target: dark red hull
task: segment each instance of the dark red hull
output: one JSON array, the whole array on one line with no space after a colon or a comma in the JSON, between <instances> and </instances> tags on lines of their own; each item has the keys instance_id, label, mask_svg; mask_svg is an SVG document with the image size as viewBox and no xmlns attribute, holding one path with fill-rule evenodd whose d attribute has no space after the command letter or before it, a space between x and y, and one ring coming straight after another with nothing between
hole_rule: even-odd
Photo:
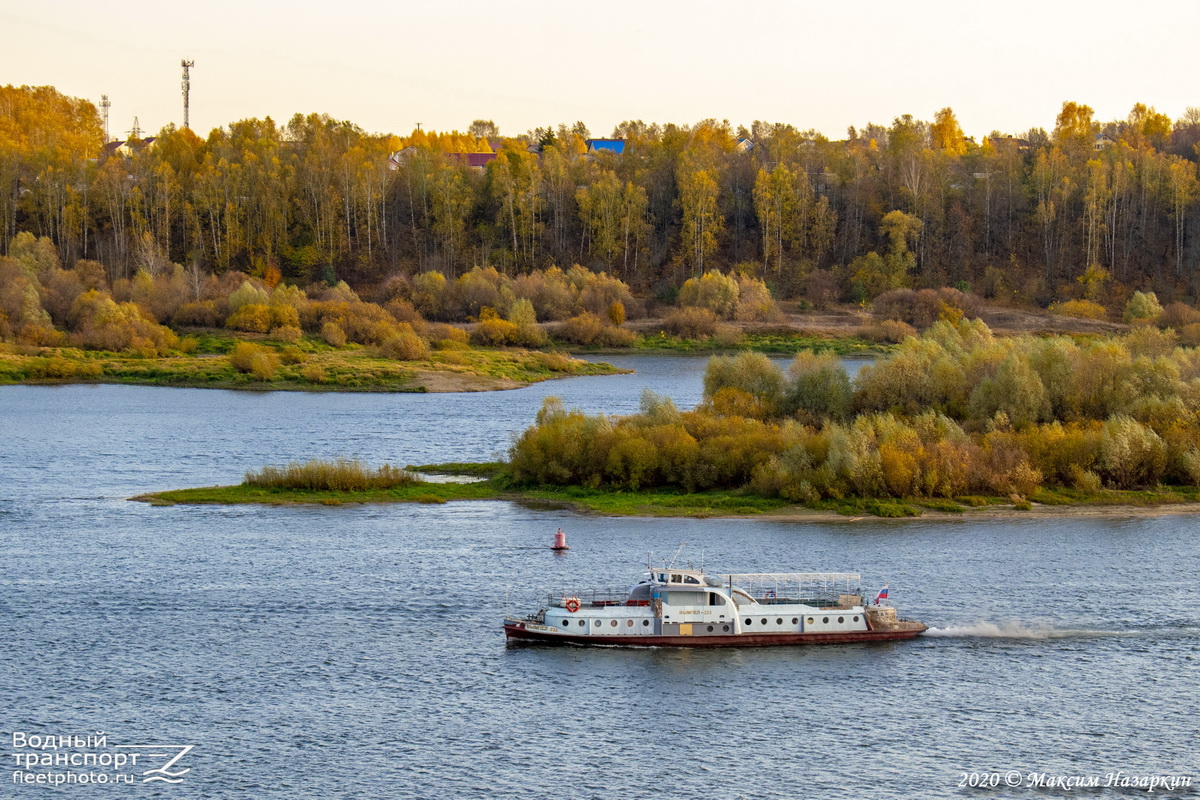
<instances>
[{"instance_id":1,"label":"dark red hull","mask_svg":"<svg viewBox=\"0 0 1200 800\"><path fill-rule=\"evenodd\" d=\"M775 634L747 634L708 636L636 636L562 635L527 629L520 623L505 622L504 628L508 641L595 646L645 647L752 647L833 644L901 640L914 638L925 630L883 631L860 631L843 633Z\"/></svg>"}]
</instances>

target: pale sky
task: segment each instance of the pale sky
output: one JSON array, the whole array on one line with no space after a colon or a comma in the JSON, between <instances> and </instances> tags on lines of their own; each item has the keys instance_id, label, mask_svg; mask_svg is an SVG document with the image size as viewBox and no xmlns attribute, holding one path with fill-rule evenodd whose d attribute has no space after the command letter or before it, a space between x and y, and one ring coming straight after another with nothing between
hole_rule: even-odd
<instances>
[{"instance_id":1,"label":"pale sky","mask_svg":"<svg viewBox=\"0 0 1200 800\"><path fill-rule=\"evenodd\" d=\"M508 136L539 126L583 121L600 137L625 118L685 124L711 117L748 126L757 119L815 129L841 139L849 125L888 124L901 113L928 120L943 106L953 107L966 134L979 138L994 130L1017 134L1034 127L1051 128L1064 99L1089 104L1101 122L1123 117L1140 101L1177 120L1188 106L1200 106L1196 53L1200 6L1195 0L1128 3L1007 0L986 3L858 0L854 2L659 0L581 3L472 0L377 2L373 0L198 0L188 3L99 5L79 0L52 0L43 4L0 0L0 84L54 85L62 93L99 102L102 93L111 98L111 134L122 139L136 116L147 134L183 120L180 59L192 59L191 127L200 134L238 119L270 116L283 123L295 112L320 112L352 121L369 132L409 133L419 121L427 129L465 129L474 118L493 119Z\"/></svg>"}]
</instances>

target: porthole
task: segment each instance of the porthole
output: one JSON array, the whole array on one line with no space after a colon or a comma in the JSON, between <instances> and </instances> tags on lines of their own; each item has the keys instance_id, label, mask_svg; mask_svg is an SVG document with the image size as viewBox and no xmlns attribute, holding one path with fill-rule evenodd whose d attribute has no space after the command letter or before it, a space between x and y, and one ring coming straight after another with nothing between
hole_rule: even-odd
<instances>
[{"instance_id":1,"label":"porthole","mask_svg":"<svg viewBox=\"0 0 1200 800\"><path fill-rule=\"evenodd\" d=\"M569 626L569 620L563 620L561 624L562 628L563 627Z\"/></svg>"},{"instance_id":2,"label":"porthole","mask_svg":"<svg viewBox=\"0 0 1200 800\"><path fill-rule=\"evenodd\" d=\"M631 619L626 621L626 625L627 627L631 627L634 625L634 621Z\"/></svg>"},{"instance_id":3,"label":"porthole","mask_svg":"<svg viewBox=\"0 0 1200 800\"><path fill-rule=\"evenodd\" d=\"M649 626L649 620L643 620L642 622L643 626Z\"/></svg>"},{"instance_id":4,"label":"porthole","mask_svg":"<svg viewBox=\"0 0 1200 800\"><path fill-rule=\"evenodd\" d=\"M713 632L714 630L714 626L712 625L708 625L707 627L707 631L709 632Z\"/></svg>"},{"instance_id":5,"label":"porthole","mask_svg":"<svg viewBox=\"0 0 1200 800\"><path fill-rule=\"evenodd\" d=\"M616 620L612 620L610 624L612 628L613 627L617 627L618 625L618 621Z\"/></svg>"},{"instance_id":6,"label":"porthole","mask_svg":"<svg viewBox=\"0 0 1200 800\"><path fill-rule=\"evenodd\" d=\"M792 618L791 620L791 624L794 625L798 624L799 620L798 618Z\"/></svg>"},{"instance_id":7,"label":"porthole","mask_svg":"<svg viewBox=\"0 0 1200 800\"><path fill-rule=\"evenodd\" d=\"M727 633L730 629L728 624L722 626L722 630Z\"/></svg>"},{"instance_id":8,"label":"porthole","mask_svg":"<svg viewBox=\"0 0 1200 800\"><path fill-rule=\"evenodd\" d=\"M578 625L582 627L583 625L584 627L586 623L585 620L580 619L578 622Z\"/></svg>"},{"instance_id":9,"label":"porthole","mask_svg":"<svg viewBox=\"0 0 1200 800\"><path fill-rule=\"evenodd\" d=\"M807 620L807 624L810 625L814 624L814 622L815 622L813 617L808 617Z\"/></svg>"},{"instance_id":10,"label":"porthole","mask_svg":"<svg viewBox=\"0 0 1200 800\"><path fill-rule=\"evenodd\" d=\"M856 615L852 617L852 621L854 622L858 622L859 621L859 617Z\"/></svg>"},{"instance_id":11,"label":"porthole","mask_svg":"<svg viewBox=\"0 0 1200 800\"><path fill-rule=\"evenodd\" d=\"M769 621L765 618L763 618L762 617L761 622L762 625L766 625L768 622Z\"/></svg>"},{"instance_id":12,"label":"porthole","mask_svg":"<svg viewBox=\"0 0 1200 800\"><path fill-rule=\"evenodd\" d=\"M840 616L838 618L838 623L844 623L844 617Z\"/></svg>"},{"instance_id":13,"label":"porthole","mask_svg":"<svg viewBox=\"0 0 1200 800\"><path fill-rule=\"evenodd\" d=\"M749 626L750 625L752 625L752 619L748 618L745 620L745 624Z\"/></svg>"},{"instance_id":14,"label":"porthole","mask_svg":"<svg viewBox=\"0 0 1200 800\"><path fill-rule=\"evenodd\" d=\"M594 621L594 626L596 627L600 627L602 623L599 619Z\"/></svg>"},{"instance_id":15,"label":"porthole","mask_svg":"<svg viewBox=\"0 0 1200 800\"><path fill-rule=\"evenodd\" d=\"M783 619L781 618L777 618L776 623L778 625L782 625L783 623Z\"/></svg>"},{"instance_id":16,"label":"porthole","mask_svg":"<svg viewBox=\"0 0 1200 800\"><path fill-rule=\"evenodd\" d=\"M828 624L830 620L829 617L825 617L824 616L823 621L824 624Z\"/></svg>"}]
</instances>

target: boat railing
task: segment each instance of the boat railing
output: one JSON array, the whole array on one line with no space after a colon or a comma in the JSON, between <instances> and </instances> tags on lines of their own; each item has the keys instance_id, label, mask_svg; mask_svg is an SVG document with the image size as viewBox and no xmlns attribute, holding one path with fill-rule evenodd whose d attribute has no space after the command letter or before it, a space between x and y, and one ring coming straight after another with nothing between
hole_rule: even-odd
<instances>
[{"instance_id":1,"label":"boat railing","mask_svg":"<svg viewBox=\"0 0 1200 800\"><path fill-rule=\"evenodd\" d=\"M649 599L631 599L629 589L592 589L579 591L574 590L557 592L548 595L545 602L546 608L566 608L568 602L573 600L578 602L580 607L635 606L649 606Z\"/></svg>"},{"instance_id":2,"label":"boat railing","mask_svg":"<svg viewBox=\"0 0 1200 800\"><path fill-rule=\"evenodd\" d=\"M857 573L743 573L739 574L724 574L719 576L725 584L741 590L763 605L802 604L817 607L837 607L842 605L845 598L857 598L861 602L861 576Z\"/></svg>"}]
</instances>

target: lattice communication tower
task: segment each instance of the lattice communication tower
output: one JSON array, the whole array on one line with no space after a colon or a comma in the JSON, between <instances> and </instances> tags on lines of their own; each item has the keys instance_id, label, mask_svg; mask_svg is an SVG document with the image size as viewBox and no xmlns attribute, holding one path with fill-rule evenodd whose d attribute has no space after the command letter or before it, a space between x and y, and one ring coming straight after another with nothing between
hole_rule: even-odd
<instances>
[{"instance_id":1,"label":"lattice communication tower","mask_svg":"<svg viewBox=\"0 0 1200 800\"><path fill-rule=\"evenodd\" d=\"M189 107L190 77L189 72L190 68L194 66L194 60L189 60L183 59L181 65L183 70L182 77L182 91L184 103L184 113L183 126L190 129L189 118Z\"/></svg>"},{"instance_id":2,"label":"lattice communication tower","mask_svg":"<svg viewBox=\"0 0 1200 800\"><path fill-rule=\"evenodd\" d=\"M104 128L104 139L105 143L110 142L110 125L109 121L111 104L107 95L105 93L101 98L100 104Z\"/></svg>"}]
</instances>

